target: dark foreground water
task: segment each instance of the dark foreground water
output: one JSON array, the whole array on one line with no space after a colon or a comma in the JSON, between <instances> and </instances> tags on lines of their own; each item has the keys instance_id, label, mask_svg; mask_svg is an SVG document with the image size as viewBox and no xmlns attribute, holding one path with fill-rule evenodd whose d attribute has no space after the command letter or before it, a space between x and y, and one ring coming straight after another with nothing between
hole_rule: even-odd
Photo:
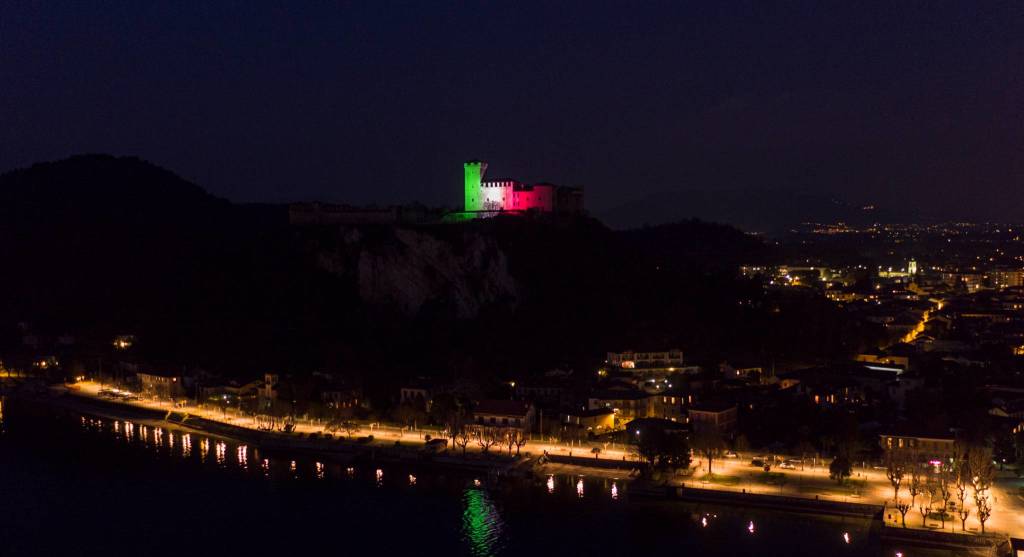
<instances>
[{"instance_id":1,"label":"dark foreground water","mask_svg":"<svg viewBox=\"0 0 1024 557\"><path fill-rule=\"evenodd\" d=\"M396 555L631 555L812 556L879 555L866 520L819 519L791 514L631 499L623 482L585 478L552 478L546 481L494 480L421 466L385 466L324 462L283 454L272 454L212 437L74 414L57 416L5 400L0 437L0 555Z\"/></svg>"}]
</instances>

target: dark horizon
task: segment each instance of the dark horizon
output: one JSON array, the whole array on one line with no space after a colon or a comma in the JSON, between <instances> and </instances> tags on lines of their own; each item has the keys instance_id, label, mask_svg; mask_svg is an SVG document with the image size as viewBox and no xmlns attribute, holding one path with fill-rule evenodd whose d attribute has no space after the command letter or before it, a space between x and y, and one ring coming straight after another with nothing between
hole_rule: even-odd
<instances>
[{"instance_id":1,"label":"dark horizon","mask_svg":"<svg viewBox=\"0 0 1024 557\"><path fill-rule=\"evenodd\" d=\"M640 199L686 190L780 189L815 192L847 201L918 210L948 218L1018 220L1024 203L1020 98L1024 97L1024 7L1009 5L900 6L875 9L745 5L633 7L585 3L479 6L397 5L382 3L311 6L295 12L260 4L216 5L128 4L100 10L88 5L8 4L0 29L3 75L0 169L7 170L90 151L137 156L182 175L214 194L239 202L318 200L383 204L415 201L450 206L459 203L462 160L488 159L493 177L585 186L589 210L599 215Z\"/></svg>"}]
</instances>

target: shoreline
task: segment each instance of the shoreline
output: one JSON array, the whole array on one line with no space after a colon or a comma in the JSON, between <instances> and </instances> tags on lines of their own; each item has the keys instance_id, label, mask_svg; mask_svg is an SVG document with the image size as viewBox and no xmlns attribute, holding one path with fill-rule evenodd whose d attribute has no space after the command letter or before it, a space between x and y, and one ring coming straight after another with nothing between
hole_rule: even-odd
<instances>
[{"instance_id":1,"label":"shoreline","mask_svg":"<svg viewBox=\"0 0 1024 557\"><path fill-rule=\"evenodd\" d=\"M379 440L361 443L344 437L310 438L281 432L261 431L189 415L186 420L167 419L173 414L184 415L184 412L155 410L69 392L42 397L19 397L28 402L113 420L133 420L148 425L174 428L194 433L207 435L249 445L270 452L288 452L346 462L361 459L391 463L408 462L500 475L509 474L523 474L525 468L531 468L536 461L532 456L515 460L494 453L485 458L465 458L447 453L431 454L424 452L422 442L399 442L398 446Z\"/></svg>"},{"instance_id":2,"label":"shoreline","mask_svg":"<svg viewBox=\"0 0 1024 557\"><path fill-rule=\"evenodd\" d=\"M636 477L631 469L609 465L608 460L594 466L579 461L583 459L552 455L545 463L530 455L514 460L495 453L485 458L465 458L450 450L437 454L428 454L412 443L390 446L379 440L363 443L341 437L312 439L275 432L267 432L191 416L185 421L166 419L174 412L140 407L68 392L43 396L14 396L35 405L44 405L112 420L131 420L153 426L168 427L252 445L263 450L296 453L344 462L366 459L372 462L404 463L498 476L509 476L538 480L551 475L570 477L598 477L622 482L630 499L715 505L735 508L751 508L816 516L827 516L868 520L877 528L884 543L917 545L934 549L980 551L979 555L1007 555L1010 537L1000 534L960 534L893 527L884 523L884 505L853 503L807 498L655 484Z\"/></svg>"}]
</instances>

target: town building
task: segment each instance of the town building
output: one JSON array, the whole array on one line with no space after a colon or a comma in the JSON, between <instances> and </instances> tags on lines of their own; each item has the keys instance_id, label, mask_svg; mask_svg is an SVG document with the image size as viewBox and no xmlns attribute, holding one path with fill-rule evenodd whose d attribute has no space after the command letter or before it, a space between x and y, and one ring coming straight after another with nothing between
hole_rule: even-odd
<instances>
[{"instance_id":1,"label":"town building","mask_svg":"<svg viewBox=\"0 0 1024 557\"><path fill-rule=\"evenodd\" d=\"M900 370L908 370L910 362L909 357L878 353L862 353L855 356L854 360L863 363L896 368Z\"/></svg>"},{"instance_id":2,"label":"town building","mask_svg":"<svg viewBox=\"0 0 1024 557\"><path fill-rule=\"evenodd\" d=\"M400 403L412 405L424 411L429 412L433 402L434 397L440 394L453 391L452 385L439 383L423 378L419 378L400 387Z\"/></svg>"},{"instance_id":3,"label":"town building","mask_svg":"<svg viewBox=\"0 0 1024 557\"><path fill-rule=\"evenodd\" d=\"M910 428L898 428L888 432L884 432L879 435L879 443L883 450L922 462L941 460L945 461L956 456L956 444L954 436L948 431L920 431Z\"/></svg>"},{"instance_id":4,"label":"town building","mask_svg":"<svg viewBox=\"0 0 1024 557\"><path fill-rule=\"evenodd\" d=\"M879 267L878 272L878 278L901 279L912 279L916 277L918 273L918 265L915 259L910 259L910 260L905 267L897 269L890 267L885 268Z\"/></svg>"},{"instance_id":5,"label":"town building","mask_svg":"<svg viewBox=\"0 0 1024 557\"><path fill-rule=\"evenodd\" d=\"M711 429L724 436L730 435L735 431L737 422L737 407L734 403L708 401L696 403L688 408L688 414L694 432L699 433Z\"/></svg>"},{"instance_id":6,"label":"town building","mask_svg":"<svg viewBox=\"0 0 1024 557\"><path fill-rule=\"evenodd\" d=\"M1024 269L1014 269L1002 268L990 272L989 276L993 287L999 289L1019 287L1024 286Z\"/></svg>"},{"instance_id":7,"label":"town building","mask_svg":"<svg viewBox=\"0 0 1024 557\"><path fill-rule=\"evenodd\" d=\"M202 403L220 403L233 408L253 408L264 383L260 380L255 380L244 383L234 380L198 385L199 398Z\"/></svg>"},{"instance_id":8,"label":"town building","mask_svg":"<svg viewBox=\"0 0 1024 557\"><path fill-rule=\"evenodd\" d=\"M474 424L479 427L492 427L517 429L523 432L531 432L533 427L535 414L534 406L523 401L503 400L494 400L488 399L477 402L473 410Z\"/></svg>"},{"instance_id":9,"label":"town building","mask_svg":"<svg viewBox=\"0 0 1024 557\"><path fill-rule=\"evenodd\" d=\"M579 427L588 431L592 431L596 433L602 433L615 429L615 416L614 411L610 408L595 408L575 411L567 411L562 414L562 423Z\"/></svg>"},{"instance_id":10,"label":"town building","mask_svg":"<svg viewBox=\"0 0 1024 557\"><path fill-rule=\"evenodd\" d=\"M339 410L352 410L363 406L365 402L360 389L349 387L339 387L335 386L326 388L321 391L321 401L329 408Z\"/></svg>"},{"instance_id":11,"label":"town building","mask_svg":"<svg viewBox=\"0 0 1024 557\"><path fill-rule=\"evenodd\" d=\"M606 359L609 366L624 369L653 369L662 368L667 369L683 366L683 352L678 349L658 352L639 352L627 351L619 353L609 352Z\"/></svg>"},{"instance_id":12,"label":"town building","mask_svg":"<svg viewBox=\"0 0 1024 557\"><path fill-rule=\"evenodd\" d=\"M185 397L185 390L182 375L161 370L147 370L144 372L137 372L136 377L139 383L140 390L144 395L158 399L168 399L173 400L180 399Z\"/></svg>"},{"instance_id":13,"label":"town building","mask_svg":"<svg viewBox=\"0 0 1024 557\"><path fill-rule=\"evenodd\" d=\"M514 382L514 390L517 398L528 401L545 408L556 408L568 405L571 401L568 373L563 374L559 369L539 377L520 380Z\"/></svg>"},{"instance_id":14,"label":"town building","mask_svg":"<svg viewBox=\"0 0 1024 557\"><path fill-rule=\"evenodd\" d=\"M661 395L649 394L637 389L616 388L592 392L589 396L587 405L589 409L607 408L612 410L617 423L624 423L636 418L655 417L654 403Z\"/></svg>"},{"instance_id":15,"label":"town building","mask_svg":"<svg viewBox=\"0 0 1024 557\"><path fill-rule=\"evenodd\" d=\"M278 390L280 379L279 374L267 373L264 376L264 380L259 389L258 395L261 402L261 408L266 408L276 400L278 396Z\"/></svg>"},{"instance_id":16,"label":"town building","mask_svg":"<svg viewBox=\"0 0 1024 557\"><path fill-rule=\"evenodd\" d=\"M702 370L697 366L684 367L683 352L678 349L671 349L666 351L648 352L637 352L631 351L606 353L606 364L609 369L603 371L608 372L625 374L641 380L650 379L657 381L665 381L670 375L678 373L689 374L698 373Z\"/></svg>"}]
</instances>

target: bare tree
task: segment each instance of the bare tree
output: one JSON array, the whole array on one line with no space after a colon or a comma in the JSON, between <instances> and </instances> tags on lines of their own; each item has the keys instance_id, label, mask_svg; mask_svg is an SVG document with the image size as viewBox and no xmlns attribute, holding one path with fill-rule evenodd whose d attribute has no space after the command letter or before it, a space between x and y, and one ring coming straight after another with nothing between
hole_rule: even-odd
<instances>
[{"instance_id":1,"label":"bare tree","mask_svg":"<svg viewBox=\"0 0 1024 557\"><path fill-rule=\"evenodd\" d=\"M923 493L922 494L922 499L918 506L918 509L922 516L922 527L927 527L927 519L931 509L933 499L929 495L929 500L927 506L925 503Z\"/></svg>"},{"instance_id":2,"label":"bare tree","mask_svg":"<svg viewBox=\"0 0 1024 557\"><path fill-rule=\"evenodd\" d=\"M901 455L890 449L886 455L886 475L894 489L894 501L898 501L899 490L906 471L904 460Z\"/></svg>"},{"instance_id":3,"label":"bare tree","mask_svg":"<svg viewBox=\"0 0 1024 557\"><path fill-rule=\"evenodd\" d=\"M487 454L490 448L498 443L500 439L493 428L482 428L477 431L476 439L477 444L481 447L481 451L483 454Z\"/></svg>"},{"instance_id":4,"label":"bare tree","mask_svg":"<svg viewBox=\"0 0 1024 557\"><path fill-rule=\"evenodd\" d=\"M975 500L978 518L982 533L985 533L985 523L990 518L992 510L991 504L989 500L989 495L987 491L983 491L981 492L975 492Z\"/></svg>"},{"instance_id":5,"label":"bare tree","mask_svg":"<svg viewBox=\"0 0 1024 557\"><path fill-rule=\"evenodd\" d=\"M970 513L970 509L965 506L962 503L958 510L959 517L962 523L962 531L966 531L966 521L969 517Z\"/></svg>"},{"instance_id":6,"label":"bare tree","mask_svg":"<svg viewBox=\"0 0 1024 557\"><path fill-rule=\"evenodd\" d=\"M901 516L902 526L906 529L906 515L912 507L911 504L901 501L897 499L895 505L896 509L900 512Z\"/></svg>"},{"instance_id":7,"label":"bare tree","mask_svg":"<svg viewBox=\"0 0 1024 557\"><path fill-rule=\"evenodd\" d=\"M990 448L981 446L975 446L968 449L967 458L967 463L970 473L970 481L975 491L986 491L990 488L995 476L995 468L992 461L992 454Z\"/></svg>"},{"instance_id":8,"label":"bare tree","mask_svg":"<svg viewBox=\"0 0 1024 557\"><path fill-rule=\"evenodd\" d=\"M254 417L257 429L267 431L271 431L277 428L277 417L270 414L256 414Z\"/></svg>"},{"instance_id":9,"label":"bare tree","mask_svg":"<svg viewBox=\"0 0 1024 557\"><path fill-rule=\"evenodd\" d=\"M940 468L936 478L935 489L942 503L942 507L940 513L941 527L944 528L946 514L952 494L951 490L952 472L948 464L944 463Z\"/></svg>"},{"instance_id":10,"label":"bare tree","mask_svg":"<svg viewBox=\"0 0 1024 557\"><path fill-rule=\"evenodd\" d=\"M698 450L700 454L707 459L708 467L707 473L711 478L713 460L725 446L721 434L717 428L713 426L706 426L698 430L694 438L694 448Z\"/></svg>"},{"instance_id":11,"label":"bare tree","mask_svg":"<svg viewBox=\"0 0 1024 557\"><path fill-rule=\"evenodd\" d=\"M970 473L970 479L974 493L974 499L982 533L985 533L985 523L991 515L992 509L989 490L995 477L995 468L992 462L991 448L981 446L973 446L968 449L967 462Z\"/></svg>"},{"instance_id":12,"label":"bare tree","mask_svg":"<svg viewBox=\"0 0 1024 557\"><path fill-rule=\"evenodd\" d=\"M359 432L360 429L359 424L354 421L346 420L340 424L341 429L345 431L347 437L351 439L352 436Z\"/></svg>"},{"instance_id":13,"label":"bare tree","mask_svg":"<svg viewBox=\"0 0 1024 557\"><path fill-rule=\"evenodd\" d=\"M971 474L970 473L969 462L961 456L961 451L957 448L953 464L953 468L955 493L958 504L958 514L961 520L962 526L962 531L966 531L966 521L969 516L970 512L966 505Z\"/></svg>"},{"instance_id":14,"label":"bare tree","mask_svg":"<svg viewBox=\"0 0 1024 557\"><path fill-rule=\"evenodd\" d=\"M908 469L910 477L908 487L911 497L911 508L916 504L916 497L922 493L924 486L924 479L922 476L922 470L916 459L912 457L906 467Z\"/></svg>"},{"instance_id":15,"label":"bare tree","mask_svg":"<svg viewBox=\"0 0 1024 557\"><path fill-rule=\"evenodd\" d=\"M962 524L962 530L966 532L966 520L969 515L969 510L966 505L969 485L966 475L958 475L956 481L955 488L959 514Z\"/></svg>"},{"instance_id":16,"label":"bare tree","mask_svg":"<svg viewBox=\"0 0 1024 557\"><path fill-rule=\"evenodd\" d=\"M514 437L514 442L516 449L516 456L519 456L521 448L527 444L527 436L522 430L517 430Z\"/></svg>"},{"instance_id":17,"label":"bare tree","mask_svg":"<svg viewBox=\"0 0 1024 557\"><path fill-rule=\"evenodd\" d=\"M462 455L465 459L467 447L472 439L471 435L464 429L460 429L452 438L454 444L462 449Z\"/></svg>"}]
</instances>

